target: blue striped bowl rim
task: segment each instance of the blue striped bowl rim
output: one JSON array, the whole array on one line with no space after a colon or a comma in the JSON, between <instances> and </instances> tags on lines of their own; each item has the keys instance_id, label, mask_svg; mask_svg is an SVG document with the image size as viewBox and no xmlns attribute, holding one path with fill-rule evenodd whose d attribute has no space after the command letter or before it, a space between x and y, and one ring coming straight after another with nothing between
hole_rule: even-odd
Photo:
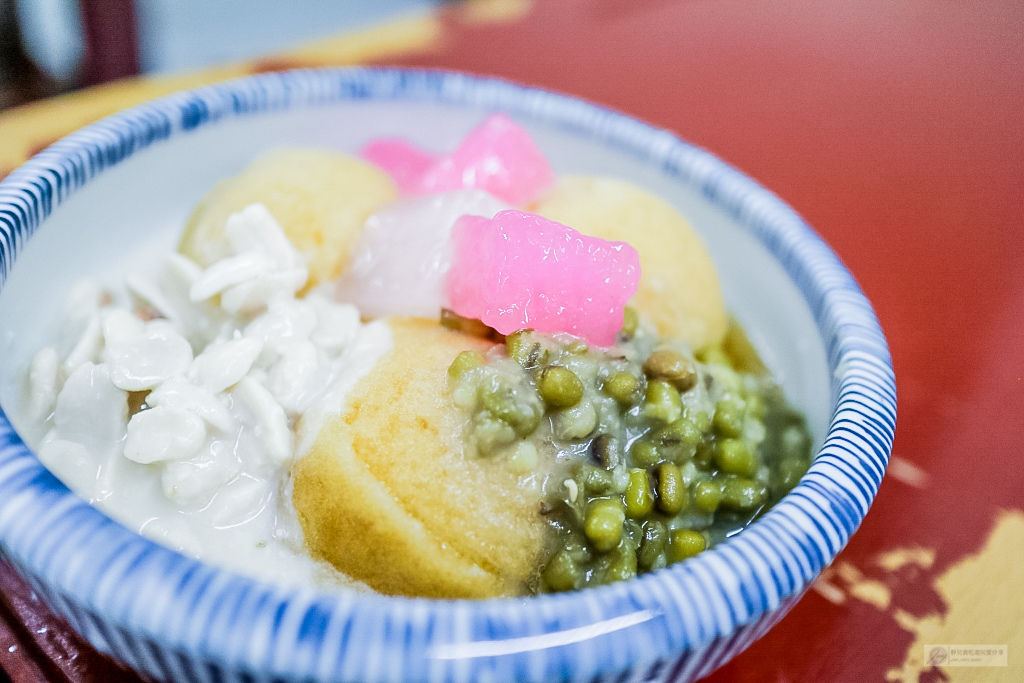
<instances>
[{"instance_id":1,"label":"blue striped bowl rim","mask_svg":"<svg viewBox=\"0 0 1024 683\"><path fill-rule=\"evenodd\" d=\"M883 477L895 429L896 385L886 342L869 302L838 258L790 207L737 170L671 134L611 110L548 91L458 73L400 69L342 68L260 75L179 93L112 115L55 143L0 182L0 276L4 281L22 247L53 209L97 174L147 147L216 121L353 100L423 101L509 112L622 150L696 190L761 241L782 265L808 302L826 347L835 403L826 439L807 475L789 495L743 533L692 560L616 585L567 594L473 602L399 598L284 588L251 580L179 555L129 531L77 498L40 464L0 411L0 550L18 569L57 601L95 616L109 640L124 632L149 643L155 659L174 651L186 662L205 662L221 670L284 680L589 680L674 660L790 604L844 546L865 515Z\"/></svg>"}]
</instances>

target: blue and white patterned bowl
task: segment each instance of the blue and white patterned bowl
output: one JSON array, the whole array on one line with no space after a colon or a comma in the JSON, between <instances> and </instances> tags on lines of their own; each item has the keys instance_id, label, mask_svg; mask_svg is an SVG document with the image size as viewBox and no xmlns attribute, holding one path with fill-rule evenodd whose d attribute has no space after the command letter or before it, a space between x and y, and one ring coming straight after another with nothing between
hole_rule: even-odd
<instances>
[{"instance_id":1,"label":"blue and white patterned bowl","mask_svg":"<svg viewBox=\"0 0 1024 683\"><path fill-rule=\"evenodd\" d=\"M402 70L336 69L259 76L178 94L113 115L60 141L0 182L0 403L0 553L94 646L155 679L174 681L687 681L701 677L737 654L779 620L848 540L868 510L885 470L895 428L895 385L887 347L871 307L839 260L797 215L777 198L715 157L634 119L564 96L459 74ZM747 328L794 402L807 412L820 450L808 474L784 500L741 534L687 562L621 584L568 594L474 602L407 599L289 589L253 581L177 554L131 532L80 500L43 468L6 419L19 407L19 372L57 323L60 297L75 278L120 264L144 244L170 247L189 209L218 178L237 171L260 150L279 144L307 144L351 150L375 135L402 134L439 149L451 147L486 111L505 110L530 130L557 170L614 175L644 184L682 208L705 238L719 266L728 303Z\"/></svg>"}]
</instances>

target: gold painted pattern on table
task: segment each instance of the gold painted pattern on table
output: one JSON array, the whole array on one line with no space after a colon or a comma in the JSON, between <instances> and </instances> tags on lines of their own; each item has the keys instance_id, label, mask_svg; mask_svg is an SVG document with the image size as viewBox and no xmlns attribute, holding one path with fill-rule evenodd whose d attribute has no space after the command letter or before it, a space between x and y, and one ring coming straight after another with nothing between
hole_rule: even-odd
<instances>
[{"instance_id":1,"label":"gold painted pattern on table","mask_svg":"<svg viewBox=\"0 0 1024 683\"><path fill-rule=\"evenodd\" d=\"M850 598L873 607L891 618L896 625L914 636L901 666L888 671L886 679L892 683L918 683L921 673L934 667L925 663L926 646L945 644L964 649L1001 649L1006 654L1007 666L938 666L943 681L1022 681L1024 677L1021 655L1024 651L1024 595L1018 589L1024 582L1024 512L1014 510L999 512L990 536L978 553L964 558L933 578L929 571L936 564L937 552L934 548L916 547L896 548L878 554L871 562L860 567L842 559L824 570L812 586L814 591L834 605L844 605ZM900 596L908 590L919 594L926 584L940 602L939 609L916 615L901 606Z\"/></svg>"},{"instance_id":2,"label":"gold painted pattern on table","mask_svg":"<svg viewBox=\"0 0 1024 683\"><path fill-rule=\"evenodd\" d=\"M915 634L915 639L908 649L902 668L891 670L886 677L890 681L917 682L924 667L924 645L934 643L951 643L969 646L983 644L1007 647L1008 667L940 667L948 680L956 682L991 681L1024 681L1024 669L1021 658L1024 654L1024 594L1020 589L1024 582L1024 513L1019 511L1001 512L984 547L975 555L969 556L951 567L935 581L935 588L948 607L944 614L932 614L919 619L904 612L896 616L900 626Z\"/></svg>"}]
</instances>

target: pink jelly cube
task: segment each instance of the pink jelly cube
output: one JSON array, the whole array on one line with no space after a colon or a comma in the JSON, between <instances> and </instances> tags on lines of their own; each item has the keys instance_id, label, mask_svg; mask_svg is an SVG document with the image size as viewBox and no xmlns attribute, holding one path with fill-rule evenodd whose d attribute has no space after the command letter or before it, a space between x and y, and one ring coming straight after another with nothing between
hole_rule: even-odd
<instances>
[{"instance_id":1,"label":"pink jelly cube","mask_svg":"<svg viewBox=\"0 0 1024 683\"><path fill-rule=\"evenodd\" d=\"M390 175L402 194L414 195L422 193L420 187L422 179L427 172L436 162L436 157L415 147L403 139L393 138L378 138L366 144L360 151L360 156L378 166Z\"/></svg>"},{"instance_id":2,"label":"pink jelly cube","mask_svg":"<svg viewBox=\"0 0 1024 683\"><path fill-rule=\"evenodd\" d=\"M513 205L523 205L537 198L554 183L554 174L543 155L526 132L504 114L493 115L469 133L454 152L444 155L431 155L400 139L383 138L372 141L362 148L360 156L386 170L403 193L412 195L461 189L482 189Z\"/></svg>"},{"instance_id":3,"label":"pink jelly cube","mask_svg":"<svg viewBox=\"0 0 1024 683\"><path fill-rule=\"evenodd\" d=\"M569 332L599 346L612 346L623 323L623 308L637 290L640 274L639 258L635 249L623 242L612 242L586 236L568 227L536 215L506 209L490 219L477 216L462 216L453 228L453 260L446 285L449 306L460 316L479 319L504 335L526 327L542 332Z\"/></svg>"}]
</instances>

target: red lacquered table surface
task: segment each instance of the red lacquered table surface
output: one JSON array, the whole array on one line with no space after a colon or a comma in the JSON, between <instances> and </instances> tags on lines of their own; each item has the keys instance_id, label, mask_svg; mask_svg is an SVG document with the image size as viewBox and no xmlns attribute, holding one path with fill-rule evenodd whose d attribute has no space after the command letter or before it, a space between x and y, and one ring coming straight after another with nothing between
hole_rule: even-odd
<instances>
[{"instance_id":1,"label":"red lacquered table surface","mask_svg":"<svg viewBox=\"0 0 1024 683\"><path fill-rule=\"evenodd\" d=\"M873 508L853 540L802 601L764 638L708 679L714 681L1024 681L1024 3L1007 0L860 0L853 2L798 0L546 0L485 0L442 12L415 25L403 25L390 43L379 34L354 52L299 53L206 75L206 79L292 65L354 61L449 68L487 74L578 95L668 128L742 169L794 206L840 255L873 303L890 343L899 391L899 419L892 463ZM0 663L14 682L136 680L90 650L38 604L6 566L0 565ZM924 666L925 644L1003 647L1007 667ZM0 116L0 140L17 139L23 149L0 159L0 166L50 141L33 137L23 121L47 110L48 103ZM128 104L154 91L151 83L137 83L63 103L94 119L119 96Z\"/></svg>"}]
</instances>

